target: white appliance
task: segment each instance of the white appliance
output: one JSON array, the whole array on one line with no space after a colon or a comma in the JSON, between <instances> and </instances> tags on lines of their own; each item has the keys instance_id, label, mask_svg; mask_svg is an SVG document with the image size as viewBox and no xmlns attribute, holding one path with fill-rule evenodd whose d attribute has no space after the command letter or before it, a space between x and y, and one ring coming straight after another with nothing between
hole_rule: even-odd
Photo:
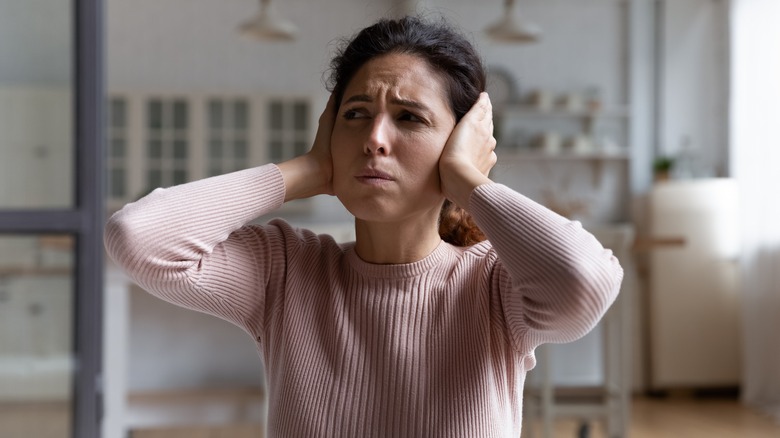
<instances>
[{"instance_id":1,"label":"white appliance","mask_svg":"<svg viewBox=\"0 0 780 438\"><path fill-rule=\"evenodd\" d=\"M678 244L656 246L650 253L650 269L648 301L650 362L650 390L665 390L678 388L695 389L738 386L740 381L740 318L737 257L739 248L738 207L738 190L734 179L714 178L672 181L656 184L650 195L650 225L653 239L672 241L679 240Z\"/></svg>"}]
</instances>

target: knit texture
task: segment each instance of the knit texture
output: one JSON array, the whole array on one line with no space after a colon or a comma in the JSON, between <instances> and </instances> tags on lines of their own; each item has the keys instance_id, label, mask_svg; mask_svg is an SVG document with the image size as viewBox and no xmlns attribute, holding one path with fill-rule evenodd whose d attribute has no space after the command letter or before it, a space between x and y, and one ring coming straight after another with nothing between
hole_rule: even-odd
<instances>
[{"instance_id":1,"label":"knit texture","mask_svg":"<svg viewBox=\"0 0 780 438\"><path fill-rule=\"evenodd\" d=\"M369 264L358 257L352 243L338 244L331 237L296 228L279 219L262 226L245 224L283 204L284 183L277 166L268 165L155 191L111 216L104 235L108 254L143 288L167 301L228 320L255 338L265 363L268 394L268 437L519 437L521 428L524 376L535 364L533 350L543 342L571 342L591 330L615 299L623 276L618 260L576 222L569 221L500 184L484 184L473 191L468 209L490 240L464 249L442 242L430 255L414 263L390 265Z\"/></svg>"}]
</instances>

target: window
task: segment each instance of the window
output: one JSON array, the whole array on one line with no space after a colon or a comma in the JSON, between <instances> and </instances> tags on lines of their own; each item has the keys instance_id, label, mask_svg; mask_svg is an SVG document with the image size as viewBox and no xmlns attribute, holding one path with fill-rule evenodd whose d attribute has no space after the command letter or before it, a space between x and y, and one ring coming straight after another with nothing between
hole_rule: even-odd
<instances>
[{"instance_id":1,"label":"window","mask_svg":"<svg viewBox=\"0 0 780 438\"><path fill-rule=\"evenodd\" d=\"M250 123L249 104L246 99L221 99L211 98L207 104L207 143L206 176L213 176L249 167Z\"/></svg>"},{"instance_id":2,"label":"window","mask_svg":"<svg viewBox=\"0 0 780 438\"><path fill-rule=\"evenodd\" d=\"M268 149L270 161L277 163L302 154L308 151L310 145L309 126L309 103L305 100L290 100L274 99L268 103Z\"/></svg>"},{"instance_id":3,"label":"window","mask_svg":"<svg viewBox=\"0 0 780 438\"><path fill-rule=\"evenodd\" d=\"M109 109L109 123L107 128L108 140L108 150L106 156L106 160L108 184L108 196L113 199L122 199L126 198L128 194L127 179L127 161L128 141L127 137L128 123L128 118L127 103L125 99L118 97L114 97L109 100L108 111Z\"/></svg>"},{"instance_id":4,"label":"window","mask_svg":"<svg viewBox=\"0 0 780 438\"><path fill-rule=\"evenodd\" d=\"M183 99L165 99L155 98L148 101L147 105L146 142L146 189L151 190L158 187L165 187L180 184L188 181L189 129L189 103Z\"/></svg>"},{"instance_id":5,"label":"window","mask_svg":"<svg viewBox=\"0 0 780 438\"><path fill-rule=\"evenodd\" d=\"M109 213L159 187L166 187L272 162L280 162L306 152L311 144L310 128L312 124L309 99L301 96L289 97L203 93L170 94L127 91L112 92L107 101L110 112L106 120L106 137L107 149L106 172ZM296 207L292 210L303 211L303 207Z\"/></svg>"}]
</instances>

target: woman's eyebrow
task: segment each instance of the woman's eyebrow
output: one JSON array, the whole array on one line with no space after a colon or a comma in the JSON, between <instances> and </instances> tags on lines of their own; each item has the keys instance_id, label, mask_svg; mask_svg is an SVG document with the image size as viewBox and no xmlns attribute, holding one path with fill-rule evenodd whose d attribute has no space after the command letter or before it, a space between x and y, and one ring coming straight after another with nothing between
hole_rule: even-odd
<instances>
[{"instance_id":1,"label":"woman's eyebrow","mask_svg":"<svg viewBox=\"0 0 780 438\"><path fill-rule=\"evenodd\" d=\"M394 98L390 100L391 103L399 105L414 108L423 111L428 112L429 108L425 105L420 102L406 99Z\"/></svg>"},{"instance_id":2,"label":"woman's eyebrow","mask_svg":"<svg viewBox=\"0 0 780 438\"><path fill-rule=\"evenodd\" d=\"M372 100L370 96L363 94L359 94L361 95L356 95L352 96L343 103L361 102L365 102L369 103L374 101Z\"/></svg>"},{"instance_id":3,"label":"woman's eyebrow","mask_svg":"<svg viewBox=\"0 0 780 438\"><path fill-rule=\"evenodd\" d=\"M412 100L399 98L391 98L390 103L398 105L405 106L417 109L424 111L429 111L428 107L420 102ZM360 95L355 95L348 98L345 103L359 102L363 102L370 103L374 100L369 96L365 94L358 94Z\"/></svg>"}]
</instances>

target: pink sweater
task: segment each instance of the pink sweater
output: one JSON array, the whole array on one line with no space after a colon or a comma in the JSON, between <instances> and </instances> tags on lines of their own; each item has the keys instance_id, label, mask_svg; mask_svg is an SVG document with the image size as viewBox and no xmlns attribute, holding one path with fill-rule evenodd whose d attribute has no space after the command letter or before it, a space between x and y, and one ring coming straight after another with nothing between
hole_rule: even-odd
<instances>
[{"instance_id":1,"label":"pink sweater","mask_svg":"<svg viewBox=\"0 0 780 438\"><path fill-rule=\"evenodd\" d=\"M268 165L156 191L114 214L106 225L105 240L109 255L143 287L166 301L218 316L241 327L254 338L265 362L268 391L268 436L275 437L519 437L521 428L522 394L526 372L535 366L534 348L545 342L565 342L577 339L591 330L616 298L623 272L617 260L577 223L565 219L502 185L480 185L471 196L469 210L490 240L464 249L441 243L433 253L416 263L380 266L361 261L351 244L337 244L331 237L292 227L279 219L262 226L245 224L283 204L284 184L277 166Z\"/></svg>"}]
</instances>

